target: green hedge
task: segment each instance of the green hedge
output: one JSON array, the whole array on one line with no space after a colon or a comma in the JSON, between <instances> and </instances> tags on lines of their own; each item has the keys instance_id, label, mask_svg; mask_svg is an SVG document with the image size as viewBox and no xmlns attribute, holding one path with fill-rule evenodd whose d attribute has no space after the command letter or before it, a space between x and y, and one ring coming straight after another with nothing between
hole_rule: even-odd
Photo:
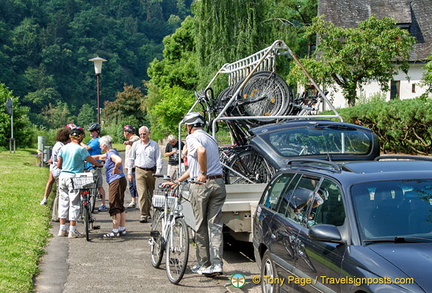
<instances>
[{"instance_id":1,"label":"green hedge","mask_svg":"<svg viewBox=\"0 0 432 293\"><path fill-rule=\"evenodd\" d=\"M428 155L432 152L431 140L432 134L432 100L425 98L417 98L417 99L382 101L374 101L357 106L338 110L344 121L356 124L369 128L378 135L381 145L381 149L383 153L398 153Z\"/></svg>"}]
</instances>

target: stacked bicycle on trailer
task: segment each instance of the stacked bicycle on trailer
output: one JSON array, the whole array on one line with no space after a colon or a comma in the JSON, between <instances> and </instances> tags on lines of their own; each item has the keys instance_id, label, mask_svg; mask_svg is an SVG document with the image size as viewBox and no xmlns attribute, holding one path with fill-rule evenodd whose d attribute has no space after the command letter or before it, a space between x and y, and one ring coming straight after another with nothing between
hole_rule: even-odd
<instances>
[{"instance_id":1,"label":"stacked bicycle on trailer","mask_svg":"<svg viewBox=\"0 0 432 293\"><path fill-rule=\"evenodd\" d=\"M218 122L225 122L229 130L233 147L220 147L220 158L224 169L226 184L264 183L268 181L276 171L267 163L263 157L253 151L248 142L253 135L250 130L261 125L281 122L290 119L307 119L311 117L318 118L335 118L342 121L341 117L328 99L286 44L282 40L277 40L270 46L241 60L223 65L204 90L196 93L196 101L189 111L204 112L209 122L208 130L215 137L218 130ZM286 82L276 71L276 60L277 56L290 56L300 67L309 80L312 87L295 96ZM223 74L228 74L227 87L216 96L212 87L218 77ZM326 115L316 115L318 110L332 110L334 114ZM179 125L179 138L181 135L181 125Z\"/></svg>"}]
</instances>

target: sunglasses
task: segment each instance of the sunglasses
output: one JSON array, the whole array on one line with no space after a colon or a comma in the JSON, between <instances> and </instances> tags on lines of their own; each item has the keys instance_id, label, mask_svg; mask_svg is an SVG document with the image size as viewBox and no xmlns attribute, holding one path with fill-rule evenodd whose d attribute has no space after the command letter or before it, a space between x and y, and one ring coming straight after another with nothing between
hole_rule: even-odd
<instances>
[{"instance_id":1,"label":"sunglasses","mask_svg":"<svg viewBox=\"0 0 432 293\"><path fill-rule=\"evenodd\" d=\"M140 137L142 135L147 135L147 133L139 133Z\"/></svg>"}]
</instances>

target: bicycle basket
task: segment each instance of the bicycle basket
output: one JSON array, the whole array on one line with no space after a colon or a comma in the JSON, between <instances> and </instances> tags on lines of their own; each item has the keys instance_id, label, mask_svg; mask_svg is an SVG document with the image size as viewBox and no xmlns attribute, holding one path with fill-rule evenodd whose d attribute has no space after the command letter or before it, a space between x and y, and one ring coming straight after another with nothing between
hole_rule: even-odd
<instances>
[{"instance_id":1,"label":"bicycle basket","mask_svg":"<svg viewBox=\"0 0 432 293\"><path fill-rule=\"evenodd\" d=\"M165 196L163 195L153 195L152 202L152 206L156 208L164 208ZM168 206L170 209L174 208L175 200L175 198L170 196L168 196Z\"/></svg>"},{"instance_id":2,"label":"bicycle basket","mask_svg":"<svg viewBox=\"0 0 432 293\"><path fill-rule=\"evenodd\" d=\"M75 190L82 189L87 189L94 188L96 187L96 183L94 181L93 174L91 173L77 173L76 172L75 177L71 177L73 185L73 187Z\"/></svg>"}]
</instances>

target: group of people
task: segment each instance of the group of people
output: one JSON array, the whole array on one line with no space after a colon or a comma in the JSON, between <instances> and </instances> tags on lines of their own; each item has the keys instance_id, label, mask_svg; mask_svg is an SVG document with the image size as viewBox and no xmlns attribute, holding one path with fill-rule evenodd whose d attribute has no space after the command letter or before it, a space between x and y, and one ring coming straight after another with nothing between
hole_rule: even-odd
<instances>
[{"instance_id":1,"label":"group of people","mask_svg":"<svg viewBox=\"0 0 432 293\"><path fill-rule=\"evenodd\" d=\"M60 222L59 236L67 236L71 238L83 237L76 229L76 224L79 214L79 192L74 190L70 178L76 173L84 172L84 161L95 166L101 166L101 161L105 161L106 179L109 185L109 212L113 222L112 232L105 234L106 238L117 237L126 234L126 220L124 202L124 194L129 180L129 188L132 199L128 207L133 208L138 206L140 210L140 223L147 223L151 217L150 211L152 198L156 180L153 174L161 174L163 166L162 155L158 143L150 138L150 129L146 126L139 127L137 136L135 130L130 124L123 127L126 148L124 170L122 160L118 152L112 147L113 139L107 135L100 138L100 127L89 127L92 138L87 145L82 144L84 136L84 130L76 126L68 130L70 143L60 136L56 137L60 145L53 147L52 167L44 199L41 204L46 203L47 192L53 181L52 178L58 177L59 196L58 215ZM182 121L186 126L187 130L186 145L173 135L169 135L164 155L168 157L168 174L174 180L164 183L173 187L181 182L191 178L190 192L192 205L196 221L195 234L197 260L198 264L193 267L191 271L208 276L219 275L223 273L223 263L222 206L225 200L226 194L222 168L219 159L217 141L204 130L205 120L199 112L189 112ZM101 212L105 204L105 193L101 183L98 187L102 198ZM96 139L99 145L99 154L90 153L96 147ZM187 162L188 167L181 173L179 169L182 164ZM70 227L67 233L66 218L70 220ZM64 136L66 131L61 130Z\"/></svg>"}]
</instances>

